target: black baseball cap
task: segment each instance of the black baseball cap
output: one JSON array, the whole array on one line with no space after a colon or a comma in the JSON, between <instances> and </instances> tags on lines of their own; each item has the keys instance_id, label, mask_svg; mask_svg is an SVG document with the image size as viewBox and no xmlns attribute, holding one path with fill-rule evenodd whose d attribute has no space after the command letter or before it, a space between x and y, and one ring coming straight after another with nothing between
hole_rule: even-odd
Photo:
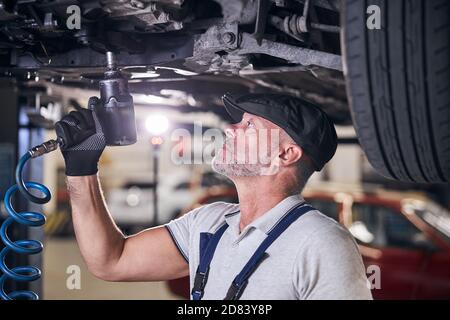
<instances>
[{"instance_id":1,"label":"black baseball cap","mask_svg":"<svg viewBox=\"0 0 450 320\"><path fill-rule=\"evenodd\" d=\"M288 95L278 94L272 94L257 93L253 94L245 94L237 95L225 94L222 98L226 109L234 123L240 122L245 112L263 117L285 130L288 135L298 144L311 159L315 167L315 171L320 171L323 167L335 154L337 147L337 137L334 125L325 112L315 105L305 100Z\"/></svg>"}]
</instances>

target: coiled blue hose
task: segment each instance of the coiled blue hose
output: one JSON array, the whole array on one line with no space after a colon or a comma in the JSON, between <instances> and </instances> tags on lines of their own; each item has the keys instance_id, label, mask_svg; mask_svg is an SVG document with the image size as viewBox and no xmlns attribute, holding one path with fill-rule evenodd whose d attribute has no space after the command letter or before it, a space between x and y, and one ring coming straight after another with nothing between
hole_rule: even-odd
<instances>
[{"instance_id":1,"label":"coiled blue hose","mask_svg":"<svg viewBox=\"0 0 450 320\"><path fill-rule=\"evenodd\" d=\"M10 269L6 264L6 256L10 251L28 255L40 253L43 249L43 245L40 241L34 240L18 240L12 241L8 236L7 231L9 226L14 222L30 227L38 227L44 225L46 218L44 214L37 212L28 211L24 212L16 212L12 205L12 199L15 192L19 190L23 196L32 202L40 204L47 203L51 198L51 194L48 188L41 184L36 182L24 182L22 178L22 171L26 163L31 157L31 153L29 151L21 157L16 168L15 176L17 184L10 187L7 191L4 197L4 204L9 216L3 223L0 229L0 238L6 247L0 253L0 270L4 273L0 278L0 298L4 300L23 299L31 299L36 300L39 298L37 294L31 291L22 290L5 293L4 286L6 280L20 281L25 282L34 281L40 278L41 272L36 266L23 266L15 267ZM28 189L36 189L43 193L44 197L37 197L30 193Z\"/></svg>"}]
</instances>

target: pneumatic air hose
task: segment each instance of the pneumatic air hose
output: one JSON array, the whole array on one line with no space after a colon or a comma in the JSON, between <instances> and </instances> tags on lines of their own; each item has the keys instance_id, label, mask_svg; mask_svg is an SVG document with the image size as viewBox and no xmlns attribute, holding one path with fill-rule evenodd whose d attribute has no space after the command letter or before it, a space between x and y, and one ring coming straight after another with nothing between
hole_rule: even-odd
<instances>
[{"instance_id":1,"label":"pneumatic air hose","mask_svg":"<svg viewBox=\"0 0 450 320\"><path fill-rule=\"evenodd\" d=\"M34 300L39 299L38 295L31 291L23 290L6 293L4 287L5 281L9 280L24 282L34 281L40 278L41 274L40 269L35 266L17 266L10 269L6 264L6 257L9 252L28 255L37 254L43 250L43 245L40 241L28 239L18 240L11 240L8 235L8 227L13 223L15 223L29 227L39 227L44 225L46 219L43 213L30 211L16 212L12 204L13 195L18 191L28 200L34 203L40 204L44 204L50 201L51 195L49 189L40 183L29 181L25 182L22 177L22 172L26 164L30 159L38 157L46 153L56 150L59 142L55 140L50 140L31 149L21 157L16 167L15 176L16 184L10 187L6 192L4 198L5 209L9 216L3 223L0 228L0 238L5 247L0 251L0 270L3 273L0 278L0 299L4 300L25 299L30 299ZM40 191L44 197L38 197L30 193L29 189L34 189Z\"/></svg>"}]
</instances>

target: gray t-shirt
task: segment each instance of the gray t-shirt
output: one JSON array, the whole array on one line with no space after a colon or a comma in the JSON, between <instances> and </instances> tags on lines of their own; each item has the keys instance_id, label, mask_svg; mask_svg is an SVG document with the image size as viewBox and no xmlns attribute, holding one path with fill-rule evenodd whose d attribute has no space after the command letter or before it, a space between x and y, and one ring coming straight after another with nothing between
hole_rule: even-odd
<instances>
[{"instance_id":1,"label":"gray t-shirt","mask_svg":"<svg viewBox=\"0 0 450 320\"><path fill-rule=\"evenodd\" d=\"M241 299L372 299L362 260L355 241L349 232L335 221L316 210L302 215L284 231L267 250L268 256L250 277ZM202 206L193 210L181 217L168 223L166 226L181 253L188 262L190 271L190 289L199 263L199 249L200 233L206 232L213 233L226 221L229 226L220 240L211 263L209 275L204 294L203 299L223 299L231 283L270 231L290 209L304 201L300 196L294 195L286 198L239 232L240 213L238 204L218 202Z\"/></svg>"}]
</instances>

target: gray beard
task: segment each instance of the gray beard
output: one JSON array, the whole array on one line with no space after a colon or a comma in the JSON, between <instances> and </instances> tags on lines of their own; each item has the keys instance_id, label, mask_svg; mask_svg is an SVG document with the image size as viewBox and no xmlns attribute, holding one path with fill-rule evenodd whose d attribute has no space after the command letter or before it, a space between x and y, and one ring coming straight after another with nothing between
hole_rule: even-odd
<instances>
[{"instance_id":1,"label":"gray beard","mask_svg":"<svg viewBox=\"0 0 450 320\"><path fill-rule=\"evenodd\" d=\"M221 148L216 154L211 163L212 169L218 173L223 175L229 178L234 177L251 177L258 176L267 175L269 168L265 165L261 163L251 163L253 164L245 163L240 163L236 160L226 160L228 158L233 158L233 155L231 153L227 153L224 161L223 157L224 155ZM228 145L229 141L228 140L224 142ZM226 150L230 150L229 146Z\"/></svg>"},{"instance_id":2,"label":"gray beard","mask_svg":"<svg viewBox=\"0 0 450 320\"><path fill-rule=\"evenodd\" d=\"M218 157L214 157L212 161L212 169L218 173L228 177L238 176L241 177L260 176L261 172L262 166L257 164L250 165L248 164L226 163L218 163L217 158Z\"/></svg>"}]
</instances>

